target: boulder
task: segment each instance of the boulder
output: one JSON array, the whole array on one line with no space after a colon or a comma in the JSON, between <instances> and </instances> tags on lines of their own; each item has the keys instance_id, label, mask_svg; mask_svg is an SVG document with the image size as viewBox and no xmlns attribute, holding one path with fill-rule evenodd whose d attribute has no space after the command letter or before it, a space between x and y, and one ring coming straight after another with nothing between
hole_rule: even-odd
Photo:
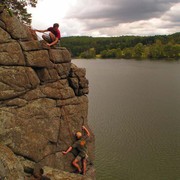
<instances>
[{"instance_id":1,"label":"boulder","mask_svg":"<svg viewBox=\"0 0 180 180\"><path fill-rule=\"evenodd\" d=\"M20 46L19 43L18 43L14 41L15 42L3 43L5 44L0 44L0 64L3 65L25 65L25 61L24 56L23 54Z\"/></svg>"},{"instance_id":2,"label":"boulder","mask_svg":"<svg viewBox=\"0 0 180 180\"><path fill-rule=\"evenodd\" d=\"M0 145L0 178L3 179L9 179L9 180L13 179L24 180L24 175L23 167L13 152L7 147L1 144Z\"/></svg>"},{"instance_id":3,"label":"boulder","mask_svg":"<svg viewBox=\"0 0 180 180\"><path fill-rule=\"evenodd\" d=\"M11 36L8 34L10 33L8 33L3 29L1 27L4 27L5 26L1 20L0 23L0 43L5 43L10 41L11 40Z\"/></svg>"},{"instance_id":4,"label":"boulder","mask_svg":"<svg viewBox=\"0 0 180 180\"><path fill-rule=\"evenodd\" d=\"M28 66L35 67L53 67L53 63L49 60L49 55L47 50L38 50L40 51L36 51L24 52L26 58L27 64Z\"/></svg>"},{"instance_id":5,"label":"boulder","mask_svg":"<svg viewBox=\"0 0 180 180\"><path fill-rule=\"evenodd\" d=\"M22 94L36 87L39 83L40 82L37 75L36 74L33 70L33 69L29 67L13 66L1 66L0 69L0 90L1 88L0 95L0 100L4 100L17 97L17 96Z\"/></svg>"},{"instance_id":6,"label":"boulder","mask_svg":"<svg viewBox=\"0 0 180 180\"><path fill-rule=\"evenodd\" d=\"M20 42L20 44L23 50L26 51L40 50L41 48L41 43L39 41L35 40L31 40L31 41Z\"/></svg>"},{"instance_id":7,"label":"boulder","mask_svg":"<svg viewBox=\"0 0 180 180\"><path fill-rule=\"evenodd\" d=\"M71 63L71 68L69 74L69 82L70 86L74 89L75 94L78 96L84 95L89 93L89 89L88 86L89 82L86 78L85 76L86 74L86 69L84 68L78 68L76 65L72 64Z\"/></svg>"},{"instance_id":8,"label":"boulder","mask_svg":"<svg viewBox=\"0 0 180 180\"><path fill-rule=\"evenodd\" d=\"M28 34L27 30L23 24L21 23L20 22L17 18L17 17L13 15L12 17L9 13L8 13L6 9L4 9L4 10L0 15L0 20L4 22L5 23L7 32L15 39L28 40Z\"/></svg>"},{"instance_id":9,"label":"boulder","mask_svg":"<svg viewBox=\"0 0 180 180\"><path fill-rule=\"evenodd\" d=\"M71 61L71 57L69 52L67 51L69 50L64 49L60 51L58 50L60 49L50 49L49 52L51 61L55 63L66 63Z\"/></svg>"}]
</instances>

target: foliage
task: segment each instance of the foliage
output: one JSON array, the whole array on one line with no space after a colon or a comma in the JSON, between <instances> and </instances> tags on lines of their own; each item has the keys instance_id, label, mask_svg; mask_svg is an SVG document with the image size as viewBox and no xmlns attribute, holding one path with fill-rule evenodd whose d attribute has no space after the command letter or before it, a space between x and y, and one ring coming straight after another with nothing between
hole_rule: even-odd
<instances>
[{"instance_id":1,"label":"foliage","mask_svg":"<svg viewBox=\"0 0 180 180\"><path fill-rule=\"evenodd\" d=\"M131 48L124 48L123 53L123 58L127 59L131 59L133 56L133 52Z\"/></svg>"},{"instance_id":2,"label":"foliage","mask_svg":"<svg viewBox=\"0 0 180 180\"><path fill-rule=\"evenodd\" d=\"M116 49L112 49L108 50L104 50L100 53L102 58L116 58L116 53L117 53Z\"/></svg>"},{"instance_id":3,"label":"foliage","mask_svg":"<svg viewBox=\"0 0 180 180\"><path fill-rule=\"evenodd\" d=\"M72 55L72 57L89 58L101 57L102 58L126 58L147 59L145 58L152 59L172 58L179 59L180 57L180 33L176 33L171 35L148 36L144 37L140 36L132 36L110 37L89 37L85 36L65 37L61 40L62 45L68 48Z\"/></svg>"},{"instance_id":4,"label":"foliage","mask_svg":"<svg viewBox=\"0 0 180 180\"><path fill-rule=\"evenodd\" d=\"M91 48L86 51L81 53L80 56L82 58L87 58L87 59L91 58L95 58L96 57L96 53L94 48Z\"/></svg>"},{"instance_id":5,"label":"foliage","mask_svg":"<svg viewBox=\"0 0 180 180\"><path fill-rule=\"evenodd\" d=\"M164 58L163 44L162 43L160 40L156 40L156 42L152 45L150 47L150 57L154 59L157 59Z\"/></svg>"},{"instance_id":6,"label":"foliage","mask_svg":"<svg viewBox=\"0 0 180 180\"><path fill-rule=\"evenodd\" d=\"M134 57L138 59L142 58L142 56L144 51L144 47L142 43L140 43L136 44L136 46L134 48Z\"/></svg>"},{"instance_id":7,"label":"foliage","mask_svg":"<svg viewBox=\"0 0 180 180\"><path fill-rule=\"evenodd\" d=\"M29 5L33 7L36 7L37 1L38 0L1 0L0 4L6 6L10 14L12 15L12 13L18 17L22 23L29 25L30 25L32 20L31 19L31 14L27 12L27 6Z\"/></svg>"}]
</instances>

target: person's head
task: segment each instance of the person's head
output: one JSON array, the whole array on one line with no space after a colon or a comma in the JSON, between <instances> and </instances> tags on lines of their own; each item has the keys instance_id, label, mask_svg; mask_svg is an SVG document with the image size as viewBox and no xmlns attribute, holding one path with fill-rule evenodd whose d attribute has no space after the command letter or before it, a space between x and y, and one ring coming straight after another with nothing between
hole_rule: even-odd
<instances>
[{"instance_id":1,"label":"person's head","mask_svg":"<svg viewBox=\"0 0 180 180\"><path fill-rule=\"evenodd\" d=\"M54 29L58 29L59 28L59 24L58 23L54 23L53 26Z\"/></svg>"},{"instance_id":2,"label":"person's head","mask_svg":"<svg viewBox=\"0 0 180 180\"><path fill-rule=\"evenodd\" d=\"M76 135L77 139L81 139L82 135L82 133L80 132L76 132Z\"/></svg>"}]
</instances>

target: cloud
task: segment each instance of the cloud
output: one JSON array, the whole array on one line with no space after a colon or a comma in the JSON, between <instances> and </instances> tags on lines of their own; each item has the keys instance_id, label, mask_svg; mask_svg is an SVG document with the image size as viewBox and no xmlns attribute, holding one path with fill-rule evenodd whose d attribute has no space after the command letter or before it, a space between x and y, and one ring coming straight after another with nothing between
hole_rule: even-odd
<instances>
[{"instance_id":1,"label":"cloud","mask_svg":"<svg viewBox=\"0 0 180 180\"><path fill-rule=\"evenodd\" d=\"M73 10L69 13L67 17L72 18L74 18L84 20L92 20L105 19L108 21L114 22L114 25L117 25L117 23L122 23L148 19L156 17L159 17L170 8L173 4L177 2L177 0L138 0L134 1L126 0L113 0L109 1L105 0L98 0L94 1L90 0L83 1L85 0L79 0L78 4L75 5Z\"/></svg>"},{"instance_id":2,"label":"cloud","mask_svg":"<svg viewBox=\"0 0 180 180\"><path fill-rule=\"evenodd\" d=\"M51 25L55 22L59 22L62 36L73 36L77 35L98 36L109 36L132 35L144 35L165 34L169 34L180 31L180 18L179 14L180 4L179 0L110 0L85 0L63 0L61 1L57 0L53 0L54 3L48 0L39 0L36 8L31 11L33 15L33 26L37 28L44 29ZM54 4L58 5L54 9Z\"/></svg>"},{"instance_id":3,"label":"cloud","mask_svg":"<svg viewBox=\"0 0 180 180\"><path fill-rule=\"evenodd\" d=\"M93 2L92 0L78 0L78 2L64 18L70 19L69 18L82 24L82 33L87 35L92 34L102 34L106 36L115 36L127 34L131 34L147 35L171 33L179 31L180 16L178 12L180 8L180 3L178 3L178 0L138 0L134 1L126 0L114 0L110 1L104 0L97 0Z\"/></svg>"},{"instance_id":4,"label":"cloud","mask_svg":"<svg viewBox=\"0 0 180 180\"><path fill-rule=\"evenodd\" d=\"M165 13L162 17L162 19L166 21L177 22L179 25L180 23L180 18L179 14L180 8L180 3L177 3L177 4L171 7L170 10Z\"/></svg>"}]
</instances>

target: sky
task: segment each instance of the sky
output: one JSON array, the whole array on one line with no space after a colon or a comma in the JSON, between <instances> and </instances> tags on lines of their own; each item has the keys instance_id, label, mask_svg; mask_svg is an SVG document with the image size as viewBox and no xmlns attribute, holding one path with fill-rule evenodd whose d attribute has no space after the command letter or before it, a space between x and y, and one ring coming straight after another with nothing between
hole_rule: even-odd
<instances>
[{"instance_id":1,"label":"sky","mask_svg":"<svg viewBox=\"0 0 180 180\"><path fill-rule=\"evenodd\" d=\"M117 36L132 35L137 35L142 36L172 34L176 32L180 32L180 0L38 0L36 8L32 8L28 7L28 12L32 14L32 28L42 30L46 29L51 26L55 23L59 23L62 37L71 36L82 36L105 37Z\"/></svg>"}]
</instances>

